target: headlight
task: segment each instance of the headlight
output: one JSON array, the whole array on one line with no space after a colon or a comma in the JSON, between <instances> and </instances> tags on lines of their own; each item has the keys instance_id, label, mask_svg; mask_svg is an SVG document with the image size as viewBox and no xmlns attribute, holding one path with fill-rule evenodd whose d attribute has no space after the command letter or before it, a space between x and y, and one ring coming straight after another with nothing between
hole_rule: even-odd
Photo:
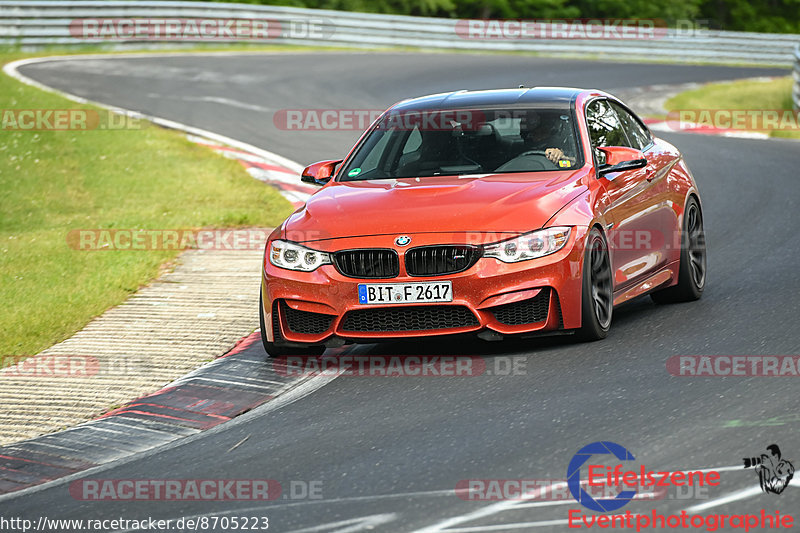
<instances>
[{"instance_id":1,"label":"headlight","mask_svg":"<svg viewBox=\"0 0 800 533\"><path fill-rule=\"evenodd\" d=\"M571 227L553 227L532 232L509 240L484 246L483 257L493 257L507 263L512 263L542 257L558 251L567 243L571 231Z\"/></svg>"},{"instance_id":2,"label":"headlight","mask_svg":"<svg viewBox=\"0 0 800 533\"><path fill-rule=\"evenodd\" d=\"M275 240L270 243L269 257L271 264L281 268L298 271L303 271L310 272L322 265L331 264L330 253L313 250L297 244L281 240Z\"/></svg>"}]
</instances>

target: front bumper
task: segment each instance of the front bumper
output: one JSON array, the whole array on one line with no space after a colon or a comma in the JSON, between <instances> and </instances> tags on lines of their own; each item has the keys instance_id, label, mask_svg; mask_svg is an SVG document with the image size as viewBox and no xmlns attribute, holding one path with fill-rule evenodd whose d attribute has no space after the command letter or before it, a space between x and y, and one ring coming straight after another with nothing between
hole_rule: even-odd
<instances>
[{"instance_id":1,"label":"front bumper","mask_svg":"<svg viewBox=\"0 0 800 533\"><path fill-rule=\"evenodd\" d=\"M567 244L558 252L541 258L517 263L504 263L494 258L481 258L470 269L454 274L426 277L408 276L403 268L405 248L393 244L394 235L338 239L305 244L328 252L357 248L394 248L400 256L400 275L390 279L358 279L344 276L331 265L321 266L313 272L291 271L274 266L264 257L262 291L267 338L271 341L322 344L335 337L353 341L361 341L464 333L490 330L502 334L546 332L580 327L581 271L586 228L574 227ZM369 305L359 304L357 285L364 283L411 283L444 280L452 281L453 301L448 303ZM412 234L414 246L434 244L464 244L464 236L449 234Z\"/></svg>"}]
</instances>

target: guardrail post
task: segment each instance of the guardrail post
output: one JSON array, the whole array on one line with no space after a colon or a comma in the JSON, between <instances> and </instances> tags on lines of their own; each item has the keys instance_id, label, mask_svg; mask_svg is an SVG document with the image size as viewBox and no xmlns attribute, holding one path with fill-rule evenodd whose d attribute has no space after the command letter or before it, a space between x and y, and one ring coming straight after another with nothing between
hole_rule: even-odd
<instances>
[{"instance_id":1,"label":"guardrail post","mask_svg":"<svg viewBox=\"0 0 800 533\"><path fill-rule=\"evenodd\" d=\"M796 111L800 111L800 44L798 44L794 51L795 59L794 57L793 78L794 80L792 94L793 106Z\"/></svg>"}]
</instances>

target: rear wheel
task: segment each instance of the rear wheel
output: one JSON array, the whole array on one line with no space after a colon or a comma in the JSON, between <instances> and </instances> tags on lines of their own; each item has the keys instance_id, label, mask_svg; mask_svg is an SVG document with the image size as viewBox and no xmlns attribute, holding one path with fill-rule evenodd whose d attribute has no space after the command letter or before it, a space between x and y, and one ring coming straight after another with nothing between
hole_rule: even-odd
<instances>
[{"instance_id":1,"label":"rear wheel","mask_svg":"<svg viewBox=\"0 0 800 533\"><path fill-rule=\"evenodd\" d=\"M706 279L706 249L702 215L699 205L695 199L691 198L688 202L684 218L681 240L681 248L678 283L674 286L652 293L651 298L657 303L672 303L698 300L702 296Z\"/></svg>"},{"instance_id":2,"label":"rear wheel","mask_svg":"<svg viewBox=\"0 0 800 533\"><path fill-rule=\"evenodd\" d=\"M275 342L268 341L266 333L265 321L263 303L263 295L260 295L259 308L260 327L262 343L268 357L305 355L308 356L317 356L322 354L325 350L325 346L317 345L310 345L298 347L281 345L281 339L280 329L274 321L277 319L273 313L273 323L269 325L273 327L273 335Z\"/></svg>"},{"instance_id":3,"label":"rear wheel","mask_svg":"<svg viewBox=\"0 0 800 533\"><path fill-rule=\"evenodd\" d=\"M582 280L582 303L581 308L582 324L577 333L578 339L586 341L593 341L602 339L606 337L610 328L613 311L613 289L611 269L607 245L605 240L599 230L593 228L589 234L585 251Z\"/></svg>"}]
</instances>

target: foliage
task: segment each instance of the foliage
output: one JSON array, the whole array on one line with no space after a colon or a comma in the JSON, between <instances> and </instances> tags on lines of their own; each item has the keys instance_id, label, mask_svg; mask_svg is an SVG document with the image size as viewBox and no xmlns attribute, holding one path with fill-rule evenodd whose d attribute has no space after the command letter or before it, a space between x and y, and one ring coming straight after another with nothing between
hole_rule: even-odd
<instances>
[{"instance_id":1,"label":"foliage","mask_svg":"<svg viewBox=\"0 0 800 533\"><path fill-rule=\"evenodd\" d=\"M800 0L221 0L231 2L288 6L378 13L459 18L547 19L554 18L627 18L660 19L674 27L680 21L693 20L701 26L715 29L766 32L800 33Z\"/></svg>"}]
</instances>

